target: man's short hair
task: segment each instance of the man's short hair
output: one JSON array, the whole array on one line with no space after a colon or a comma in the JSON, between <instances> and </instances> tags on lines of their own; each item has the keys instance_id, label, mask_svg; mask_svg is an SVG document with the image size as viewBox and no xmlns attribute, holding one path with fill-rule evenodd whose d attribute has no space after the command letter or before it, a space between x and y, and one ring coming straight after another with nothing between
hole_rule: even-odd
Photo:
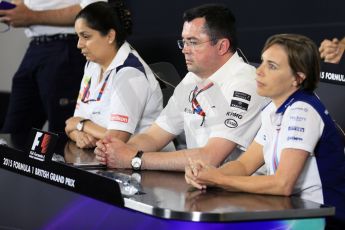
<instances>
[{"instance_id":1,"label":"man's short hair","mask_svg":"<svg viewBox=\"0 0 345 230\"><path fill-rule=\"evenodd\" d=\"M200 6L186 10L183 15L183 20L189 22L197 18L205 18L205 31L213 42L214 45L217 41L217 39L223 38L227 38L230 42L230 51L235 52L237 48L236 22L236 20L229 8L224 5L220 4L205 4Z\"/></svg>"}]
</instances>

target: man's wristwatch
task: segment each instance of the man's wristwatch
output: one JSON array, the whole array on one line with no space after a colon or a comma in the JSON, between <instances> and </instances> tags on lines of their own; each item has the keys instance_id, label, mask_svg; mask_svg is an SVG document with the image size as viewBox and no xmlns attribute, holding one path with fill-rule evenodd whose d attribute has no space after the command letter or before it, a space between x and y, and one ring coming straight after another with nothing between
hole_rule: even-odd
<instances>
[{"instance_id":1,"label":"man's wristwatch","mask_svg":"<svg viewBox=\"0 0 345 230\"><path fill-rule=\"evenodd\" d=\"M89 121L89 119L84 119L80 120L76 127L77 130L79 131L83 131L84 125L86 121Z\"/></svg>"},{"instance_id":2,"label":"man's wristwatch","mask_svg":"<svg viewBox=\"0 0 345 230\"><path fill-rule=\"evenodd\" d=\"M137 171L141 169L142 161L142 159L141 158L144 152L140 150L139 150L135 156L131 161L131 163L132 169Z\"/></svg>"}]
</instances>

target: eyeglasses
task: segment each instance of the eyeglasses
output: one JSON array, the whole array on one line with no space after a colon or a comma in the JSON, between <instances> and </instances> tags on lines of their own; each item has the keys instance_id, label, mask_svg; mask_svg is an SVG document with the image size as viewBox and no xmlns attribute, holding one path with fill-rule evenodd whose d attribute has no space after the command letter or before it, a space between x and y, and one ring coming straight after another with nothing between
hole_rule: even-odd
<instances>
[{"instance_id":1,"label":"eyeglasses","mask_svg":"<svg viewBox=\"0 0 345 230\"><path fill-rule=\"evenodd\" d=\"M177 40L177 44L179 48L180 49L182 50L185 46L190 47L194 49L195 49L195 46L197 46L201 44L216 40L217 39L212 39L207 41L201 42L194 40Z\"/></svg>"}]
</instances>

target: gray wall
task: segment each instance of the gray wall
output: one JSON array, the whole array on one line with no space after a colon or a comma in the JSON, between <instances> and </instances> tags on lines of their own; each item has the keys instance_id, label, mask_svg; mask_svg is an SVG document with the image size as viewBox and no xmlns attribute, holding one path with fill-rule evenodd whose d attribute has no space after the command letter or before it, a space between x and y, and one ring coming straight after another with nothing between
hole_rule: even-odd
<instances>
[{"instance_id":1,"label":"gray wall","mask_svg":"<svg viewBox=\"0 0 345 230\"><path fill-rule=\"evenodd\" d=\"M9 31L4 33L0 33L0 92L10 92L11 88L11 83L12 77L19 65L21 61L25 51L28 45L29 40L26 37L23 29L13 29L13 28Z\"/></svg>"}]
</instances>

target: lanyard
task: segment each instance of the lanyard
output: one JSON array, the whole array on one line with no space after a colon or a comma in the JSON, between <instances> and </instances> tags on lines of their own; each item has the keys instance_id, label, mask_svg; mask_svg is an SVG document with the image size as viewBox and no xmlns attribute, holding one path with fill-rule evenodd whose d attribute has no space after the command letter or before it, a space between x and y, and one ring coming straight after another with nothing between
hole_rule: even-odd
<instances>
[{"instance_id":1,"label":"lanyard","mask_svg":"<svg viewBox=\"0 0 345 230\"><path fill-rule=\"evenodd\" d=\"M282 119L283 114L278 114L276 118L275 119L274 123L276 131L276 135L274 147L273 151L272 160L273 172L275 173L277 169L279 164L278 156L278 152L279 134L281 129L281 125Z\"/></svg>"},{"instance_id":2,"label":"lanyard","mask_svg":"<svg viewBox=\"0 0 345 230\"><path fill-rule=\"evenodd\" d=\"M192 96L192 100L191 101L192 105L193 113L196 113L202 116L202 122L200 126L202 126L204 123L206 115L206 113L205 113L197 100L197 96L202 92L205 91L213 86L214 84L215 83L211 82L204 87L198 91L198 86L196 86L194 90L191 92L193 92Z\"/></svg>"},{"instance_id":3,"label":"lanyard","mask_svg":"<svg viewBox=\"0 0 345 230\"><path fill-rule=\"evenodd\" d=\"M81 100L83 103L87 103L95 101L100 101L101 98L103 94L105 88L107 84L109 78L113 70L112 69L106 77L100 90L96 99L92 99L86 100L90 93L90 89L92 77L89 80L85 88L84 87L84 92Z\"/></svg>"},{"instance_id":4,"label":"lanyard","mask_svg":"<svg viewBox=\"0 0 345 230\"><path fill-rule=\"evenodd\" d=\"M279 164L278 157L278 144L279 138L280 126L279 129L276 129L277 132L275 141L273 156L272 155L273 161L272 159L273 167L273 172L275 173L277 169Z\"/></svg>"}]
</instances>

